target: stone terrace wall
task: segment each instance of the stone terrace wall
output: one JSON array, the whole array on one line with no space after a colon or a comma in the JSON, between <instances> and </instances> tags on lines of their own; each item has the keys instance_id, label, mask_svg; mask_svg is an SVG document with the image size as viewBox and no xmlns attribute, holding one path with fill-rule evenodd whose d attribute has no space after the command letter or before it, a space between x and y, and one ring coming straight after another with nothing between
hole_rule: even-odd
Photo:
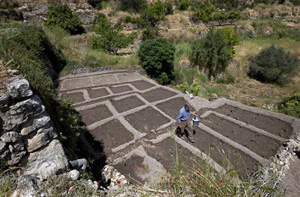
<instances>
[{"instance_id":1,"label":"stone terrace wall","mask_svg":"<svg viewBox=\"0 0 300 197\"><path fill-rule=\"evenodd\" d=\"M0 95L0 158L5 159L9 166L17 166L22 168L21 174L26 175L30 175L40 179L45 179L54 174L66 171L68 167L68 161L64 152L62 145L58 139L53 123L50 118L41 102L40 98L33 93L27 80L18 75L13 75L18 71L10 72L11 77L7 85L7 93Z\"/></svg>"}]
</instances>

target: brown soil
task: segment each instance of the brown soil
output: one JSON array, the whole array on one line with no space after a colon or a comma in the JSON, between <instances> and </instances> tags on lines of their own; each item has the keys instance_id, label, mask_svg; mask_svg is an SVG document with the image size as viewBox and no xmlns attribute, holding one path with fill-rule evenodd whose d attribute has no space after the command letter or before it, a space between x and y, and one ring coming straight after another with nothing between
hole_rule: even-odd
<instances>
[{"instance_id":1,"label":"brown soil","mask_svg":"<svg viewBox=\"0 0 300 197\"><path fill-rule=\"evenodd\" d=\"M83 96L83 93L79 92L77 93L64 94L63 98L71 98L73 102L73 104L77 103L82 102L85 100Z\"/></svg>"},{"instance_id":2,"label":"brown soil","mask_svg":"<svg viewBox=\"0 0 300 197\"><path fill-rule=\"evenodd\" d=\"M187 102L184 98L180 97L181 98L175 98L165 102L158 104L157 107L171 117L175 119L177 119L178 114L180 109L184 106L185 102L186 104ZM193 110L192 108L191 110Z\"/></svg>"},{"instance_id":3,"label":"brown soil","mask_svg":"<svg viewBox=\"0 0 300 197\"><path fill-rule=\"evenodd\" d=\"M164 117L161 113L152 108L148 107L148 108L141 110L133 114L132 114L125 116L125 119L136 129L141 132L145 133L149 133L152 129L156 129L160 126L169 122L168 118Z\"/></svg>"},{"instance_id":4,"label":"brown soil","mask_svg":"<svg viewBox=\"0 0 300 197\"><path fill-rule=\"evenodd\" d=\"M129 86L125 85L124 86L114 87L110 87L111 91L115 94L124 93L122 92L132 91L132 90Z\"/></svg>"},{"instance_id":5,"label":"brown soil","mask_svg":"<svg viewBox=\"0 0 300 197\"><path fill-rule=\"evenodd\" d=\"M144 159L142 157L135 155L123 162L116 165L115 167L121 174L125 175L128 180L130 180L130 182L139 184L144 182L139 176L139 174L142 174L147 172L147 166L144 164L143 163ZM132 168L135 168L135 170L132 170Z\"/></svg>"},{"instance_id":6,"label":"brown soil","mask_svg":"<svg viewBox=\"0 0 300 197\"><path fill-rule=\"evenodd\" d=\"M280 141L275 140L269 137L262 135L251 130L240 126L214 115L209 115L209 116L203 119L202 118L202 123L215 131L232 140L242 145L261 156L268 159L272 156L274 156L279 148L281 144Z\"/></svg>"},{"instance_id":7,"label":"brown soil","mask_svg":"<svg viewBox=\"0 0 300 197\"><path fill-rule=\"evenodd\" d=\"M131 84L136 88L139 90L143 90L148 89L154 86L154 85L148 82L141 80L139 81L132 82L129 84Z\"/></svg>"},{"instance_id":8,"label":"brown soil","mask_svg":"<svg viewBox=\"0 0 300 197\"><path fill-rule=\"evenodd\" d=\"M245 123L249 124L266 131L273 134L284 138L289 139L292 134L292 130L291 125L276 118L272 117L270 117L256 113L251 113L253 112L243 110L232 106L226 105L224 105L215 110L216 111L236 119Z\"/></svg>"},{"instance_id":9,"label":"brown soil","mask_svg":"<svg viewBox=\"0 0 300 197\"><path fill-rule=\"evenodd\" d=\"M92 90L93 89L88 90L88 91L90 98L96 98L105 96L109 95L108 91L104 88L100 88L102 89Z\"/></svg>"},{"instance_id":10,"label":"brown soil","mask_svg":"<svg viewBox=\"0 0 300 197\"><path fill-rule=\"evenodd\" d=\"M224 142L204 131L198 128L193 128L196 130L196 134L193 136L195 141L194 146L196 147L201 151L202 151L207 154L219 164L226 167L228 166L229 162L239 173L243 178L248 178L248 175L255 172L259 163L254 159L248 155L237 149Z\"/></svg>"},{"instance_id":11,"label":"brown soil","mask_svg":"<svg viewBox=\"0 0 300 197\"><path fill-rule=\"evenodd\" d=\"M109 110L105 105L100 105L93 108L81 111L80 112L80 113L82 117L83 122L87 125L93 124L94 123L100 120L102 120L111 116L112 116L112 114Z\"/></svg>"},{"instance_id":12,"label":"brown soil","mask_svg":"<svg viewBox=\"0 0 300 197\"><path fill-rule=\"evenodd\" d=\"M133 109L140 106L144 105L144 103L139 99L135 96L131 96L120 100L113 100L111 101L113 105L119 113L121 113L125 111L127 111L131 109Z\"/></svg>"},{"instance_id":13,"label":"brown soil","mask_svg":"<svg viewBox=\"0 0 300 197\"><path fill-rule=\"evenodd\" d=\"M163 165L165 169L169 170L175 167L176 161L176 154L177 154L179 162L184 163L184 166L189 166L190 168L193 164L193 158L197 157L190 152L190 151L183 147L179 144L176 145L177 149L177 153L176 150L175 145L175 141L170 138L168 138L163 141L159 143L152 146L148 146L146 147L146 151L148 155L154 158L158 161Z\"/></svg>"},{"instance_id":14,"label":"brown soil","mask_svg":"<svg viewBox=\"0 0 300 197\"><path fill-rule=\"evenodd\" d=\"M117 120L115 119L113 120L108 122L95 129L90 131L91 135L93 136L95 140L101 142L103 145L105 154L108 155L111 153L111 149L128 142L133 139L133 135Z\"/></svg>"},{"instance_id":15,"label":"brown soil","mask_svg":"<svg viewBox=\"0 0 300 197\"><path fill-rule=\"evenodd\" d=\"M158 88L158 89L153 90L145 93L140 96L142 96L149 102L153 102L165 99L171 97L175 95L175 93L162 88Z\"/></svg>"}]
</instances>

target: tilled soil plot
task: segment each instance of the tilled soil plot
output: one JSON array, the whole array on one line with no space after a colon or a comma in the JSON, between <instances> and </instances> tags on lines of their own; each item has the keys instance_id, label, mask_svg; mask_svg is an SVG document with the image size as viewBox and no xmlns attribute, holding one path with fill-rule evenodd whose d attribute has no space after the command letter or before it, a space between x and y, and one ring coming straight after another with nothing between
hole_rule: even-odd
<instances>
[{"instance_id":1,"label":"tilled soil plot","mask_svg":"<svg viewBox=\"0 0 300 197\"><path fill-rule=\"evenodd\" d=\"M165 99L171 97L175 95L175 93L162 88L157 88L159 89L155 89L147 92L143 94L141 94L143 98L144 98L149 102L153 102Z\"/></svg>"},{"instance_id":2,"label":"tilled soil plot","mask_svg":"<svg viewBox=\"0 0 300 197\"><path fill-rule=\"evenodd\" d=\"M164 117L161 113L150 107L147 108L132 114L125 116L125 118L134 128L140 132L144 133L148 133L152 131L151 130L156 129L164 124L168 123L169 122L168 118Z\"/></svg>"},{"instance_id":3,"label":"tilled soil plot","mask_svg":"<svg viewBox=\"0 0 300 197\"><path fill-rule=\"evenodd\" d=\"M269 132L269 133L288 139L292 134L292 130L291 125L276 118L248 111L231 106L227 105L224 105L214 110L218 112L234 118L241 121L259 128Z\"/></svg>"},{"instance_id":4,"label":"tilled soil plot","mask_svg":"<svg viewBox=\"0 0 300 197\"><path fill-rule=\"evenodd\" d=\"M233 147L228 144L204 131L199 128L194 128L196 132L193 137L195 141L194 146L205 153L222 166L226 166L231 165L236 169L243 178L248 178L248 174L249 175L256 171L258 166L260 165L259 162L243 152Z\"/></svg>"},{"instance_id":5,"label":"tilled soil plot","mask_svg":"<svg viewBox=\"0 0 300 197\"><path fill-rule=\"evenodd\" d=\"M117 120L115 119L113 120L108 122L100 126L95 129L90 131L90 132L96 141L100 141L103 145L106 156L107 155L111 154L111 149L121 145L133 139L133 135Z\"/></svg>"},{"instance_id":6,"label":"tilled soil plot","mask_svg":"<svg viewBox=\"0 0 300 197\"><path fill-rule=\"evenodd\" d=\"M152 87L153 87L155 86L151 83L147 82L143 80L139 80L139 81L130 82L130 84L131 84L136 88L139 90L144 90L148 89Z\"/></svg>"},{"instance_id":7,"label":"tilled soil plot","mask_svg":"<svg viewBox=\"0 0 300 197\"><path fill-rule=\"evenodd\" d=\"M112 116L112 114L108 108L104 105L100 105L98 106L84 110L80 111L80 113L82 117L83 122L87 125L90 125L100 120L102 120L111 116Z\"/></svg>"},{"instance_id":8,"label":"tilled soil plot","mask_svg":"<svg viewBox=\"0 0 300 197\"><path fill-rule=\"evenodd\" d=\"M275 155L278 149L281 145L281 142L279 141L255 132L249 129L240 126L233 123L229 121L212 114L202 120L202 123L226 137L242 145L247 148L263 157L268 159L272 156Z\"/></svg>"},{"instance_id":9,"label":"tilled soil plot","mask_svg":"<svg viewBox=\"0 0 300 197\"><path fill-rule=\"evenodd\" d=\"M63 94L63 96L61 97L66 98L71 98L74 104L81 102L85 101L84 100L83 93L81 92L77 92L75 93Z\"/></svg>"},{"instance_id":10,"label":"tilled soil plot","mask_svg":"<svg viewBox=\"0 0 300 197\"><path fill-rule=\"evenodd\" d=\"M113 105L119 113L121 113L128 110L136 108L145 104L139 99L135 96L130 96L119 100L113 100L111 101Z\"/></svg>"},{"instance_id":11,"label":"tilled soil plot","mask_svg":"<svg viewBox=\"0 0 300 197\"><path fill-rule=\"evenodd\" d=\"M110 88L113 93L116 94L127 92L132 90L129 86L125 85L124 86L120 86L114 87L116 86L110 87Z\"/></svg>"},{"instance_id":12,"label":"tilled soil plot","mask_svg":"<svg viewBox=\"0 0 300 197\"><path fill-rule=\"evenodd\" d=\"M108 91L104 88L101 88L97 89L92 89L88 90L88 95L89 93L90 98L97 98L109 95Z\"/></svg>"}]
</instances>

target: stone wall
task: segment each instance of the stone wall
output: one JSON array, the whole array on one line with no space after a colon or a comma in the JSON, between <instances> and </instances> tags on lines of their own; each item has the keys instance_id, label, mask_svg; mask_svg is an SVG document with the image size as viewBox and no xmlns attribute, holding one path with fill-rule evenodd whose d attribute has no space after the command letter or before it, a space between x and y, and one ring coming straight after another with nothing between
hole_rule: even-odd
<instances>
[{"instance_id":1,"label":"stone wall","mask_svg":"<svg viewBox=\"0 0 300 197\"><path fill-rule=\"evenodd\" d=\"M30 175L40 179L45 179L52 175L64 172L68 167L68 162L61 143L57 138L58 136L54 126L39 97L31 90L29 82L20 75L15 75L16 71L9 71L11 76L7 84L7 92L1 95L0 96L0 158L6 160L9 166L14 166L21 167L21 174L26 175Z\"/></svg>"}]
</instances>

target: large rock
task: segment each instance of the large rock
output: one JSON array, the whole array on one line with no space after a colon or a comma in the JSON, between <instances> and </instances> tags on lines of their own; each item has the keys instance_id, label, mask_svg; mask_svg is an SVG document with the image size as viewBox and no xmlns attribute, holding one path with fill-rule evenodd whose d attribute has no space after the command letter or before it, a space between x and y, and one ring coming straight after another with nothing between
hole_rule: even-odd
<instances>
[{"instance_id":1,"label":"large rock","mask_svg":"<svg viewBox=\"0 0 300 197\"><path fill-rule=\"evenodd\" d=\"M29 82L25 79L17 79L7 85L7 89L10 95L13 99L20 99L26 97L32 96L33 93L31 89L30 88Z\"/></svg>"},{"instance_id":2,"label":"large rock","mask_svg":"<svg viewBox=\"0 0 300 197\"><path fill-rule=\"evenodd\" d=\"M55 133L53 126L48 128L42 128L38 130L36 135L33 138L29 139L28 138L27 148L28 152L32 152L37 150L49 143L52 139L57 137L56 131Z\"/></svg>"},{"instance_id":3,"label":"large rock","mask_svg":"<svg viewBox=\"0 0 300 197\"><path fill-rule=\"evenodd\" d=\"M6 151L6 143L4 143L1 139L0 141L0 153L4 151L5 149Z\"/></svg>"},{"instance_id":4,"label":"large rock","mask_svg":"<svg viewBox=\"0 0 300 197\"><path fill-rule=\"evenodd\" d=\"M16 142L19 138L20 137L19 133L18 133L14 131L10 132L7 132L3 134L0 138L3 142L7 143Z\"/></svg>"},{"instance_id":5,"label":"large rock","mask_svg":"<svg viewBox=\"0 0 300 197\"><path fill-rule=\"evenodd\" d=\"M36 195L38 188L39 190L38 185L40 182L37 178L32 176L27 175L25 176L20 176L18 180L18 184L17 188L11 196L12 197L28 197L35 196L35 193Z\"/></svg>"},{"instance_id":6,"label":"large rock","mask_svg":"<svg viewBox=\"0 0 300 197\"><path fill-rule=\"evenodd\" d=\"M49 145L44 148L43 149L36 152L30 153L29 157L28 158L28 162L24 171L25 176L26 175L30 175L28 174L34 175L42 179L46 179L51 176L57 174L61 173L66 171L68 167L68 162L61 143L58 140L54 139L49 144Z\"/></svg>"},{"instance_id":7,"label":"large rock","mask_svg":"<svg viewBox=\"0 0 300 197\"><path fill-rule=\"evenodd\" d=\"M44 113L40 115L34 119L26 123L22 126L23 128L21 130L21 135L25 136L36 130L41 128L41 127L45 126L50 123L50 119L49 115L45 112Z\"/></svg>"},{"instance_id":8,"label":"large rock","mask_svg":"<svg viewBox=\"0 0 300 197\"><path fill-rule=\"evenodd\" d=\"M25 156L27 152L25 151L21 151L23 152L15 152L11 154L11 159L7 161L8 165L15 165L19 163L21 159Z\"/></svg>"},{"instance_id":9,"label":"large rock","mask_svg":"<svg viewBox=\"0 0 300 197\"><path fill-rule=\"evenodd\" d=\"M11 98L9 94L5 94L1 96L0 97L0 109L3 109L8 107L11 103Z\"/></svg>"},{"instance_id":10,"label":"large rock","mask_svg":"<svg viewBox=\"0 0 300 197\"><path fill-rule=\"evenodd\" d=\"M34 96L26 100L16 103L15 105L11 106L9 110L4 113L0 113L0 118L4 119L3 120L3 129L8 131L11 130L18 129L19 126L27 122L27 121L43 112L44 112L45 108L42 104L41 101L38 96Z\"/></svg>"}]
</instances>

